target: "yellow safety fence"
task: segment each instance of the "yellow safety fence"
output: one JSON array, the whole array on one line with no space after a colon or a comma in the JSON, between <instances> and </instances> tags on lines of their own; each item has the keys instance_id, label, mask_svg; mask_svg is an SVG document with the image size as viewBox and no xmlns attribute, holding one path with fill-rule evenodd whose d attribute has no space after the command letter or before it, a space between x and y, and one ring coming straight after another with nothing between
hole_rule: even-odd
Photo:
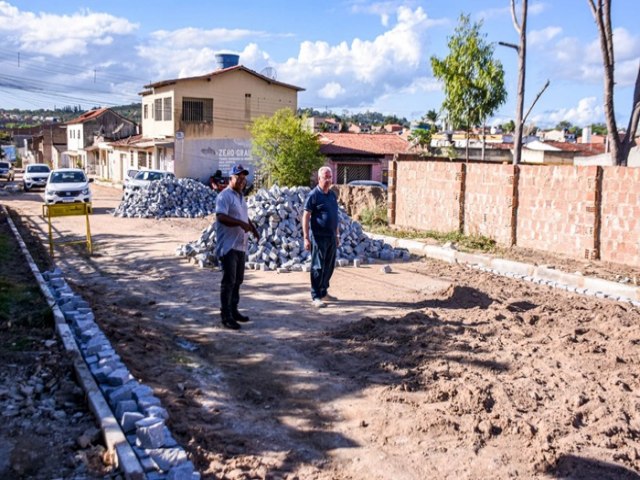
<instances>
[{"instance_id":1,"label":"yellow safety fence","mask_svg":"<svg viewBox=\"0 0 640 480\"><path fill-rule=\"evenodd\" d=\"M89 213L91 210L91 204L81 203L69 203L67 204L50 204L52 205L43 204L43 215L48 221L49 250L52 258L54 255L54 245L62 245L86 243L87 249L90 254L92 253L92 244L89 219ZM86 239L78 240L53 240L52 218L56 217L71 216L76 216L78 215L84 215L86 220Z\"/></svg>"}]
</instances>

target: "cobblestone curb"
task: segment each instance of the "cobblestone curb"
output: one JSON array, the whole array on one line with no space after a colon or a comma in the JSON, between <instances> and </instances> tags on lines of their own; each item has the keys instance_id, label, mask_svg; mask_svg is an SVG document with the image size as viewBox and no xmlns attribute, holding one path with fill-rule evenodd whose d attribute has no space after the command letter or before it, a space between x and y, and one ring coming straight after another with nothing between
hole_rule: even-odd
<instances>
[{"instance_id":1,"label":"cobblestone curb","mask_svg":"<svg viewBox=\"0 0 640 480\"><path fill-rule=\"evenodd\" d=\"M447 262L464 264L477 270L543 285L575 293L628 303L640 308L640 288L598 278L569 273L544 266L539 266L493 257L489 255L460 252L454 249L433 245L426 245L418 241L403 239L374 234L368 234L373 238L382 240L396 247L406 248L412 253Z\"/></svg>"},{"instance_id":2,"label":"cobblestone curb","mask_svg":"<svg viewBox=\"0 0 640 480\"><path fill-rule=\"evenodd\" d=\"M62 272L58 269L41 274L5 207L2 206L10 227L45 298L53 312L56 330L66 350L71 356L77 377L86 394L90 408L96 417L112 460L128 480L200 480L200 475L187 459L186 452L175 442L165 424L168 415L157 397L153 396L151 388L134 380L96 323L88 303L73 292L64 279Z\"/></svg>"}]
</instances>

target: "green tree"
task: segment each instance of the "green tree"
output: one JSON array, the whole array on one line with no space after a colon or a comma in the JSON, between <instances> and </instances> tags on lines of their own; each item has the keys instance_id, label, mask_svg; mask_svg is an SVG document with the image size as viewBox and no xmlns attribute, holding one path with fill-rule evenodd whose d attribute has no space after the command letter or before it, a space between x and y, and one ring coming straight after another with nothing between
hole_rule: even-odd
<instances>
[{"instance_id":1,"label":"green tree","mask_svg":"<svg viewBox=\"0 0 640 480\"><path fill-rule=\"evenodd\" d=\"M516 125L514 121L515 120L509 120L509 121L501 125L501 128L503 132L507 133L511 133L515 132Z\"/></svg>"},{"instance_id":2,"label":"green tree","mask_svg":"<svg viewBox=\"0 0 640 480\"><path fill-rule=\"evenodd\" d=\"M455 127L465 127L467 135L466 160L469 158L468 140L470 128L475 125L481 125L506 101L507 95L504 85L504 71L501 63L493 58L494 46L484 40L486 36L480 32L482 21L471 24L469 15L461 15L453 36L448 39L449 55L442 60L434 56L430 59L435 78L443 80L445 97L443 107Z\"/></svg>"},{"instance_id":3,"label":"green tree","mask_svg":"<svg viewBox=\"0 0 640 480\"><path fill-rule=\"evenodd\" d=\"M271 117L262 116L256 119L249 128L253 138L252 153L259 158L259 169L269 187L276 182L281 186L290 186L309 185L311 177L324 163L324 158L320 153L317 136L303 127L303 121L299 118L288 108L279 110Z\"/></svg>"},{"instance_id":4,"label":"green tree","mask_svg":"<svg viewBox=\"0 0 640 480\"><path fill-rule=\"evenodd\" d=\"M606 124L602 123L595 123L590 125L593 134L598 135L607 135L607 128Z\"/></svg>"},{"instance_id":5,"label":"green tree","mask_svg":"<svg viewBox=\"0 0 640 480\"><path fill-rule=\"evenodd\" d=\"M429 152L432 136L432 131L429 129L416 129L411 132L408 139L412 146L418 147L424 151Z\"/></svg>"},{"instance_id":6,"label":"green tree","mask_svg":"<svg viewBox=\"0 0 640 480\"><path fill-rule=\"evenodd\" d=\"M558 123L555 128L557 130L568 130L573 127L573 125L570 121L564 120Z\"/></svg>"}]
</instances>

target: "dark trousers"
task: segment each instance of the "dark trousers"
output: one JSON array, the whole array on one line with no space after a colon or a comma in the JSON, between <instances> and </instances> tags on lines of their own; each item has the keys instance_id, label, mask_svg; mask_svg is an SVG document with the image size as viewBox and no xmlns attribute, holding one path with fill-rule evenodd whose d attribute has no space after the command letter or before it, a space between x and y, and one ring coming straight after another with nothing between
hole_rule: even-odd
<instances>
[{"instance_id":1,"label":"dark trousers","mask_svg":"<svg viewBox=\"0 0 640 480\"><path fill-rule=\"evenodd\" d=\"M232 312L237 311L240 298L239 291L244 279L245 263L245 253L237 250L232 249L220 259L223 273L220 289L220 294L221 312L223 316L231 316Z\"/></svg>"},{"instance_id":2,"label":"dark trousers","mask_svg":"<svg viewBox=\"0 0 640 480\"><path fill-rule=\"evenodd\" d=\"M311 261L311 293L312 299L319 299L325 296L329 287L329 283L334 270L336 258L337 245L335 235L328 237L321 237L313 238L312 244Z\"/></svg>"}]
</instances>

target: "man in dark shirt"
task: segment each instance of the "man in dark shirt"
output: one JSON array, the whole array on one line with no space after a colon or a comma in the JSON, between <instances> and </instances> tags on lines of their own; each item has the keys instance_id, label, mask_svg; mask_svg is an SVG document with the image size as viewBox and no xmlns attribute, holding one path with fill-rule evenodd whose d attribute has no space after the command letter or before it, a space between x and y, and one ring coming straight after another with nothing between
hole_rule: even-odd
<instances>
[{"instance_id":1,"label":"man in dark shirt","mask_svg":"<svg viewBox=\"0 0 640 480\"><path fill-rule=\"evenodd\" d=\"M305 202L302 222L304 239L304 247L307 251L311 251L311 293L313 306L320 308L327 306L323 300L336 300L328 294L329 283L334 270L337 248L339 244L339 229L338 206L337 198L334 192L330 190L332 183L332 170L328 167L321 167L318 172L318 185L312 189Z\"/></svg>"}]
</instances>

